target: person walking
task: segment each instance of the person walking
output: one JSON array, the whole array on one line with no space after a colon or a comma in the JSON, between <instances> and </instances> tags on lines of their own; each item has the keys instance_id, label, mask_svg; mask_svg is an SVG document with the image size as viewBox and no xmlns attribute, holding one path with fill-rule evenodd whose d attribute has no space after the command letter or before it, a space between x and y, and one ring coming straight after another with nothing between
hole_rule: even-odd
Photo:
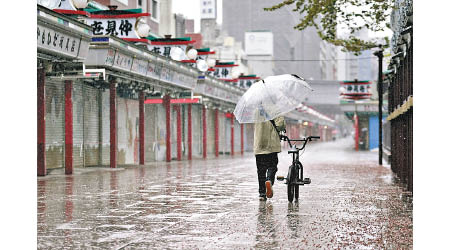
<instances>
[{"instance_id":1,"label":"person walking","mask_svg":"<svg viewBox=\"0 0 450 250\"><path fill-rule=\"evenodd\" d=\"M277 154L282 151L280 142L279 131L284 131L286 127L284 117L280 116L272 120L258 123L255 123L254 136L254 152L256 159L257 170L259 186L259 199L262 201L273 197L273 192L272 188L277 170L278 158Z\"/></svg>"}]
</instances>

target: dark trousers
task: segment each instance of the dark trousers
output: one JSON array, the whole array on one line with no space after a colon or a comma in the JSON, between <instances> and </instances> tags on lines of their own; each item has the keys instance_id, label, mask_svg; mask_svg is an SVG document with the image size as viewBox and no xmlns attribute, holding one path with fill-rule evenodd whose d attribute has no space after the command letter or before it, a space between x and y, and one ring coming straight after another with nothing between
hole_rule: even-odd
<instances>
[{"instance_id":1,"label":"dark trousers","mask_svg":"<svg viewBox=\"0 0 450 250\"><path fill-rule=\"evenodd\" d=\"M259 187L259 194L261 195L266 193L265 182L265 181L270 180L273 186L275 178L275 175L278 169L277 170L278 158L277 153L271 153L269 154L260 154L256 155L256 161L258 177Z\"/></svg>"}]
</instances>

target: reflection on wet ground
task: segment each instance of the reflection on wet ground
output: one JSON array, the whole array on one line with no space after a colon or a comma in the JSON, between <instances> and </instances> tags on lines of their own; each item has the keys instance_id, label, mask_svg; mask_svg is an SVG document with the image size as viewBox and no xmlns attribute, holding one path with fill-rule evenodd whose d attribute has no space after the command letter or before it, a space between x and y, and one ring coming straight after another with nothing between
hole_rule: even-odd
<instances>
[{"instance_id":1,"label":"reflection on wet ground","mask_svg":"<svg viewBox=\"0 0 450 250\"><path fill-rule=\"evenodd\" d=\"M345 139L333 142L310 144L304 154L305 176L311 178L312 182L309 186L300 187L300 202L288 203L285 185L278 181L274 186L274 198L264 202L259 202L255 161L253 155L223 156L217 159L151 164L147 166L137 166L114 169L100 168L75 169L75 175L69 176L56 172L38 179L37 219L38 249L58 248L157 249L167 248L176 249L242 249L333 248L372 249L376 248L405 249L412 248L412 196L397 184L388 167L377 166L378 153L374 152L355 152L351 150L351 140ZM280 154L279 175L285 175L289 166L290 156L285 152Z\"/></svg>"}]
</instances>

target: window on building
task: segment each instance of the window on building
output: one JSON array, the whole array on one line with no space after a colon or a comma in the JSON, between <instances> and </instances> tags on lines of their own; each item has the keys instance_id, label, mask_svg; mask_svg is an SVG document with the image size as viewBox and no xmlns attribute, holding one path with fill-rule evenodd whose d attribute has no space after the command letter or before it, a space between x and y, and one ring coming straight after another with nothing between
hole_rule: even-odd
<instances>
[{"instance_id":1,"label":"window on building","mask_svg":"<svg viewBox=\"0 0 450 250\"><path fill-rule=\"evenodd\" d=\"M159 2L156 0L152 0L151 3L152 8L151 17L156 20L159 20Z\"/></svg>"},{"instance_id":2,"label":"window on building","mask_svg":"<svg viewBox=\"0 0 450 250\"><path fill-rule=\"evenodd\" d=\"M208 13L212 13L212 9L210 7L208 10Z\"/></svg>"},{"instance_id":3,"label":"window on building","mask_svg":"<svg viewBox=\"0 0 450 250\"><path fill-rule=\"evenodd\" d=\"M142 0L138 0L137 3L138 7L142 7Z\"/></svg>"},{"instance_id":4,"label":"window on building","mask_svg":"<svg viewBox=\"0 0 450 250\"><path fill-rule=\"evenodd\" d=\"M206 1L203 1L203 2L204 7L207 3Z\"/></svg>"}]
</instances>

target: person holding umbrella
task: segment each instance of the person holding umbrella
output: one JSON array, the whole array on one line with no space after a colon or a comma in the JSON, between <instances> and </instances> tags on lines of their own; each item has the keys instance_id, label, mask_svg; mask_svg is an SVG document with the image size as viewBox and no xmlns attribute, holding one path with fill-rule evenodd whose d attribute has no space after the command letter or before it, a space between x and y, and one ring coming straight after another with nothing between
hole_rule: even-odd
<instances>
[{"instance_id":1,"label":"person holding umbrella","mask_svg":"<svg viewBox=\"0 0 450 250\"><path fill-rule=\"evenodd\" d=\"M272 187L274 183L276 173L278 169L277 167L278 161L278 153L281 152L281 147L279 135L279 131L284 131L286 127L284 117L280 116L272 120L255 124L254 135L254 152L256 159L257 170L259 186L259 196L261 201L274 197Z\"/></svg>"},{"instance_id":2,"label":"person holding umbrella","mask_svg":"<svg viewBox=\"0 0 450 250\"><path fill-rule=\"evenodd\" d=\"M279 132L284 131L286 126L283 115L290 112L299 106L306 96L313 91L307 82L302 78L293 74L283 74L285 75L270 76L252 85L243 95L238 102L233 113L239 123L255 123L254 138L254 152L256 159L259 187L259 196L261 201L273 197L273 192L272 188L277 170L278 158L277 154L281 151Z\"/></svg>"}]
</instances>

